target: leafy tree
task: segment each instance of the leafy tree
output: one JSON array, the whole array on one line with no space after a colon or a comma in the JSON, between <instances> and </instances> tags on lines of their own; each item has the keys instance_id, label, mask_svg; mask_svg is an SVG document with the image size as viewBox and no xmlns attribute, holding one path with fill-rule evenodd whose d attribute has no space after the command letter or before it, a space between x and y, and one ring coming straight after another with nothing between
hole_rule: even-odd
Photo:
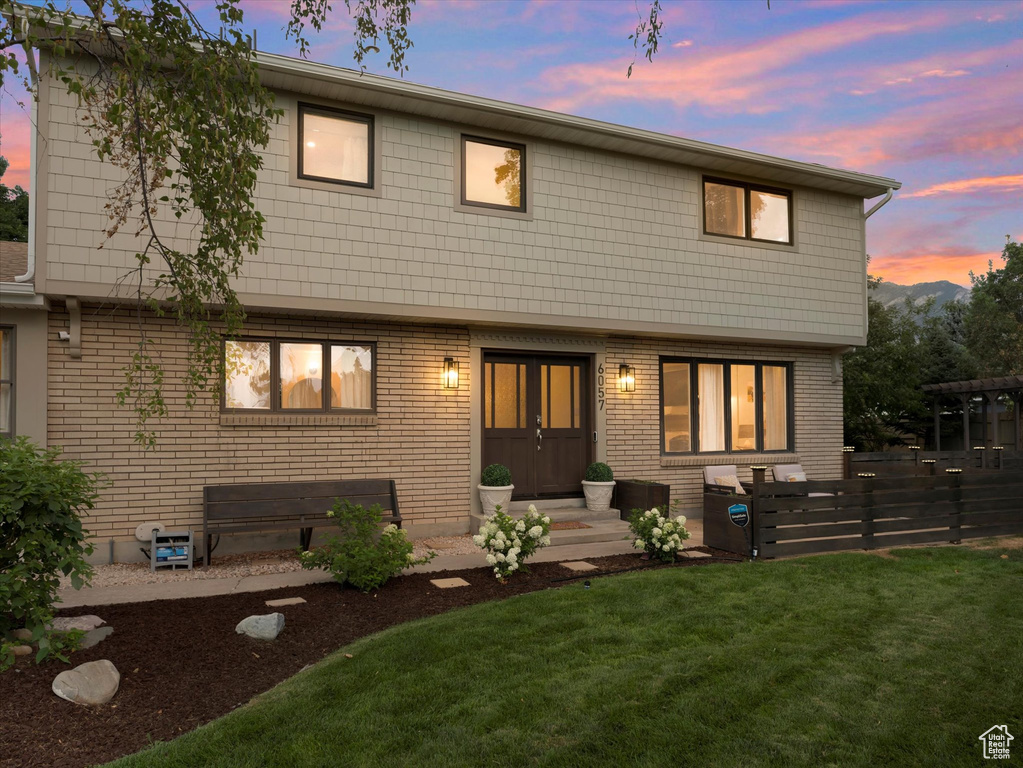
<instances>
[{"instance_id":1,"label":"leafy tree","mask_svg":"<svg viewBox=\"0 0 1023 768\"><path fill-rule=\"evenodd\" d=\"M971 299L962 316L963 337L973 363L979 376L1023 375L1023 246L1007 237L1001 258L1005 265L997 270L989 263L988 273L978 276L971 273L972 288Z\"/></svg>"},{"instance_id":2,"label":"leafy tree","mask_svg":"<svg viewBox=\"0 0 1023 768\"><path fill-rule=\"evenodd\" d=\"M873 298L868 292L868 329L867 344L846 356L844 363L844 410L845 442L861 450L876 451L907 443L907 432L913 422L919 422L925 413L926 405L921 386L921 366L923 355L917 341L918 327L912 315L920 310L907 304L905 308L887 307ZM868 288L873 289L882 281L878 278L868 277Z\"/></svg>"},{"instance_id":3,"label":"leafy tree","mask_svg":"<svg viewBox=\"0 0 1023 768\"><path fill-rule=\"evenodd\" d=\"M29 194L20 186L16 186L12 189L7 187L0 181L0 241L10 241L27 242L28 236L28 224ZM4 157L0 155L0 180L9 167L9 161Z\"/></svg>"}]
</instances>

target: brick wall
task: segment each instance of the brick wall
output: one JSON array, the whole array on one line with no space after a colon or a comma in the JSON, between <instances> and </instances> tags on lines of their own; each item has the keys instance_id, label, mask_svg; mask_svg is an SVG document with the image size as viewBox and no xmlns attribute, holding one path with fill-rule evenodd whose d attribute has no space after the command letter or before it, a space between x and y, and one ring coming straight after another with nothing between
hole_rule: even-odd
<instances>
[{"instance_id":1,"label":"brick wall","mask_svg":"<svg viewBox=\"0 0 1023 768\"><path fill-rule=\"evenodd\" d=\"M116 404L115 393L123 383L121 371L138 339L134 316L129 311L87 306L82 311L82 359L71 359L66 342L57 341L57 331L68 328L68 316L57 309L50 316L48 437L51 445L63 446L68 457L85 461L91 469L104 472L112 482L98 507L85 519L89 531L100 539L129 540L140 522L158 520L169 526L202 527L202 487L207 484L315 479L395 478L402 514L414 526L455 529L467 521L469 483L468 332L461 328L344 322L336 319L249 317L245 335L267 337L377 341L377 417L351 417L348 424L323 424L323 416L282 416L289 424L241 423L245 418L223 415L204 397L191 412L185 406L180 374L184 370L186 347L171 321L145 317L146 328L160 345L160 354L168 370L167 400L171 415L157 425L157 448L146 452L134 445L132 413ZM464 385L455 391L441 388L442 360L449 355L460 361Z\"/></svg>"},{"instance_id":2,"label":"brick wall","mask_svg":"<svg viewBox=\"0 0 1023 768\"><path fill-rule=\"evenodd\" d=\"M681 499L683 507L689 515L702 507L703 466L737 464L741 481L752 481L750 466L800 462L810 478L832 479L841 477L843 428L842 383L832 383L831 355L827 350L732 343L715 343L627 338L613 338L608 340L606 357L614 378L619 361L629 362L636 370L636 392L623 394L610 384L607 416L608 462L618 478L648 479L671 484L673 498ZM784 362L793 362L795 433L795 458L783 459L771 454L737 454L730 456L660 456L659 356L667 356Z\"/></svg>"},{"instance_id":3,"label":"brick wall","mask_svg":"<svg viewBox=\"0 0 1023 768\"><path fill-rule=\"evenodd\" d=\"M189 412L178 382L185 363L185 341L171 321L145 316L144 325L157 342L168 373L167 400L171 415L157 425L157 447L149 452L134 446L132 412L117 406L114 396L138 338L133 312L86 305L82 312L82 359L73 360L56 333L68 327L68 317L59 307L51 312L48 339L48 441L111 479L99 505L86 519L87 528L101 541L131 542L135 526L156 519L169 527L201 528L202 487L207 484L368 477L397 479L402 513L414 533L461 532L468 528L469 500L475 484L470 475L470 388L469 333L464 327L358 322L334 318L250 316L245 335L294 339L375 341L377 345L377 416L333 417L328 424L321 415L242 416L221 413L204 398ZM782 459L769 456L661 457L659 437L658 356L663 355L794 362L796 456L811 477L837 477L841 471L842 413L841 383L832 383L829 351L747 344L612 337L605 342L608 377L606 455L618 478L636 477L669 482L689 515L700 505L703 465L739 463L741 479L750 479L749 464L778 464ZM461 381L458 390L444 390L441 383L442 360L449 355L460 361ZM636 367L636 392L618 393L613 381L620 360ZM135 551L126 542L120 551Z\"/></svg>"}]
</instances>

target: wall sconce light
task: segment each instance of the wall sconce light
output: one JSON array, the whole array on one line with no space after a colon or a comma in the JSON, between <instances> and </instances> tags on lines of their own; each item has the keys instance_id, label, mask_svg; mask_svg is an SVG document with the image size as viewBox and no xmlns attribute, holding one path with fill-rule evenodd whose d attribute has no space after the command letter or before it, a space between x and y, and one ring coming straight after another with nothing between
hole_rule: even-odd
<instances>
[{"instance_id":1,"label":"wall sconce light","mask_svg":"<svg viewBox=\"0 0 1023 768\"><path fill-rule=\"evenodd\" d=\"M633 367L623 363L619 367L619 371L618 384L620 392L635 392L635 373Z\"/></svg>"},{"instance_id":2,"label":"wall sconce light","mask_svg":"<svg viewBox=\"0 0 1023 768\"><path fill-rule=\"evenodd\" d=\"M451 389L455 389L459 387L459 363L449 356L444 359L444 388Z\"/></svg>"}]
</instances>

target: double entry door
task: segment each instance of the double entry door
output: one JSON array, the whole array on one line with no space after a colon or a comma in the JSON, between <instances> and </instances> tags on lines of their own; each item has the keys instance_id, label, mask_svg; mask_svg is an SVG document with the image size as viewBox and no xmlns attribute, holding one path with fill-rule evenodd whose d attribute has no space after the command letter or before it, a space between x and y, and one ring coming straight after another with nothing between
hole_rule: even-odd
<instances>
[{"instance_id":1,"label":"double entry door","mask_svg":"<svg viewBox=\"0 0 1023 768\"><path fill-rule=\"evenodd\" d=\"M582 495L581 481L593 454L594 441L592 403L592 383L589 357L580 357L498 353L484 353L483 442L483 466L498 462L510 468L515 489L513 499L527 499L548 496Z\"/></svg>"}]
</instances>

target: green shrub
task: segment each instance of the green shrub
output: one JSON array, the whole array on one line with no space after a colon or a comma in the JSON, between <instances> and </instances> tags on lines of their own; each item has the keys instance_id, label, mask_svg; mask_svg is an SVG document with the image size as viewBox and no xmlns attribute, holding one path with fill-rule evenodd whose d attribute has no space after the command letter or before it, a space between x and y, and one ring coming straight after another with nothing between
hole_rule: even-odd
<instances>
[{"instance_id":1,"label":"green shrub","mask_svg":"<svg viewBox=\"0 0 1023 768\"><path fill-rule=\"evenodd\" d=\"M437 555L433 551L418 559L413 557L413 544L407 538L406 533L393 524L388 525L381 532L382 510L378 503L368 508L339 499L327 514L337 525L339 535L329 536L323 546L300 554L303 567L309 569L320 569L330 572L341 585L349 584L363 591L369 591L379 587L408 567L429 562Z\"/></svg>"},{"instance_id":2,"label":"green shrub","mask_svg":"<svg viewBox=\"0 0 1023 768\"><path fill-rule=\"evenodd\" d=\"M500 487L507 486L512 484L511 474L509 469L505 466L500 464L491 464L484 469L481 475L481 485L492 487Z\"/></svg>"},{"instance_id":3,"label":"green shrub","mask_svg":"<svg viewBox=\"0 0 1023 768\"><path fill-rule=\"evenodd\" d=\"M686 518L680 514L672 518L671 513L676 512L679 504L677 500L672 502L670 511L660 507L645 511L634 509L629 517L629 528L635 539L633 543L634 548L642 550L651 557L667 562L675 560L677 554L684 549L683 541L691 537L685 526Z\"/></svg>"},{"instance_id":4,"label":"green shrub","mask_svg":"<svg viewBox=\"0 0 1023 768\"><path fill-rule=\"evenodd\" d=\"M527 570L523 563L540 549L549 545L551 520L548 516L540 513L532 503L523 517L517 521L502 511L498 504L493 515L488 516L477 534L473 537L474 543L486 552L486 561L493 567L495 575L499 580L503 580L519 569Z\"/></svg>"},{"instance_id":5,"label":"green shrub","mask_svg":"<svg viewBox=\"0 0 1023 768\"><path fill-rule=\"evenodd\" d=\"M69 577L76 590L88 583L93 571L85 559L94 549L87 541L79 514L95 506L102 476L84 472L77 461L59 461L60 449L41 450L22 436L15 440L0 440L0 639L9 636L14 629L24 627L32 633L32 642L39 644L39 661L53 655L61 658L64 643L47 636L46 628L53 618L53 608L62 575Z\"/></svg>"},{"instance_id":6,"label":"green shrub","mask_svg":"<svg viewBox=\"0 0 1023 768\"><path fill-rule=\"evenodd\" d=\"M589 482L610 482L614 479L612 469L606 463L600 462L595 462L588 465L585 475L585 480Z\"/></svg>"}]
</instances>

